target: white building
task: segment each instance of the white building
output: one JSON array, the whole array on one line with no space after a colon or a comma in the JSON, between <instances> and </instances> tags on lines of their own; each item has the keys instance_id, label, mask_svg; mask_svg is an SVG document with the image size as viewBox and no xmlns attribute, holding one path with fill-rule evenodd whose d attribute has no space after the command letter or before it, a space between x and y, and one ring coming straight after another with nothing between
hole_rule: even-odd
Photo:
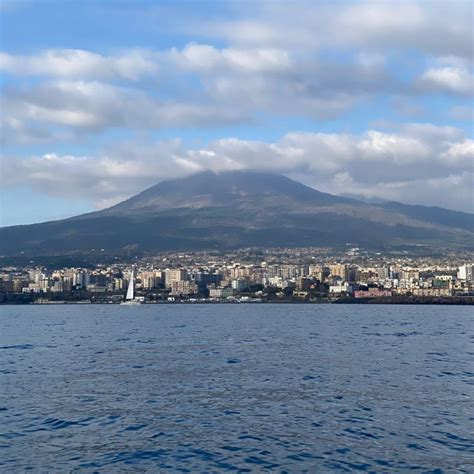
<instances>
[{"instance_id":1,"label":"white building","mask_svg":"<svg viewBox=\"0 0 474 474\"><path fill-rule=\"evenodd\" d=\"M246 280L241 278L237 278L237 279L232 280L231 284L232 288L238 292L241 292L248 288L248 281Z\"/></svg>"},{"instance_id":2,"label":"white building","mask_svg":"<svg viewBox=\"0 0 474 474\"><path fill-rule=\"evenodd\" d=\"M210 288L209 291L209 296L210 298L223 299L233 296L233 289L227 287L223 288L219 287L217 288Z\"/></svg>"},{"instance_id":3,"label":"white building","mask_svg":"<svg viewBox=\"0 0 474 474\"><path fill-rule=\"evenodd\" d=\"M73 273L72 285L77 288L80 289L87 289L87 288L90 283L90 275L88 271L84 270L80 270Z\"/></svg>"},{"instance_id":4,"label":"white building","mask_svg":"<svg viewBox=\"0 0 474 474\"><path fill-rule=\"evenodd\" d=\"M466 264L458 268L457 277L460 281L461 280L468 282L473 282L474 280L474 274L473 276L474 269L474 265L472 264Z\"/></svg>"},{"instance_id":5,"label":"white building","mask_svg":"<svg viewBox=\"0 0 474 474\"><path fill-rule=\"evenodd\" d=\"M353 289L352 285L346 282L345 282L334 285L330 285L329 289L329 293L332 294L343 294L352 293Z\"/></svg>"}]
</instances>

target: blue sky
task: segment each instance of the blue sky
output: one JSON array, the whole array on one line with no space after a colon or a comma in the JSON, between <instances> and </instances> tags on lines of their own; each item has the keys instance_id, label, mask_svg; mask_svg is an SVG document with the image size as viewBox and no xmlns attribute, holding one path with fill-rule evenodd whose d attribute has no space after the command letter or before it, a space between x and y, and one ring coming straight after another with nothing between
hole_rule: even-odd
<instances>
[{"instance_id":1,"label":"blue sky","mask_svg":"<svg viewBox=\"0 0 474 474\"><path fill-rule=\"evenodd\" d=\"M220 2L70 1L5 1L0 3L1 26L0 65L2 88L2 106L0 226L56 219L111 205L157 182L204 170L253 169L277 171L326 192L397 200L415 204L434 205L474 212L473 181L474 153L472 103L473 90L473 4L469 2L332 2L224 1Z\"/></svg>"}]
</instances>

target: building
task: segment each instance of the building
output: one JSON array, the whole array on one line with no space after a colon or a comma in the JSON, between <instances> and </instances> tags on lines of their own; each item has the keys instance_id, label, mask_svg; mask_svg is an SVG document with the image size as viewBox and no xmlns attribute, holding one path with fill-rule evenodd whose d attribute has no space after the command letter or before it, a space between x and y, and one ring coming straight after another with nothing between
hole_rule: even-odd
<instances>
[{"instance_id":1,"label":"building","mask_svg":"<svg viewBox=\"0 0 474 474\"><path fill-rule=\"evenodd\" d=\"M114 289L116 290L120 290L124 289L124 280L121 278L114 278Z\"/></svg>"},{"instance_id":2,"label":"building","mask_svg":"<svg viewBox=\"0 0 474 474\"><path fill-rule=\"evenodd\" d=\"M345 264L335 264L329 266L330 274L332 277L337 276L341 278L342 280L347 281L349 280L349 266Z\"/></svg>"},{"instance_id":3,"label":"building","mask_svg":"<svg viewBox=\"0 0 474 474\"><path fill-rule=\"evenodd\" d=\"M200 291L204 292L203 291L210 285L218 286L222 279L222 275L213 273L207 273L200 271L194 274L194 280L198 286Z\"/></svg>"},{"instance_id":4,"label":"building","mask_svg":"<svg viewBox=\"0 0 474 474\"><path fill-rule=\"evenodd\" d=\"M15 293L20 293L24 290L22 289L28 287L28 281L23 278L24 277L19 276L12 279L12 291Z\"/></svg>"},{"instance_id":5,"label":"building","mask_svg":"<svg viewBox=\"0 0 474 474\"><path fill-rule=\"evenodd\" d=\"M353 291L353 286L346 282L342 282L336 285L330 285L329 288L329 293L332 294L351 294Z\"/></svg>"},{"instance_id":6,"label":"building","mask_svg":"<svg viewBox=\"0 0 474 474\"><path fill-rule=\"evenodd\" d=\"M393 291L384 289L376 288L369 288L366 290L358 290L354 292L354 297L357 298L373 298L388 297L392 296L392 292Z\"/></svg>"},{"instance_id":7,"label":"building","mask_svg":"<svg viewBox=\"0 0 474 474\"><path fill-rule=\"evenodd\" d=\"M309 268L309 276L313 277L322 282L330 275L330 269L327 267L320 265L310 265Z\"/></svg>"},{"instance_id":8,"label":"building","mask_svg":"<svg viewBox=\"0 0 474 474\"><path fill-rule=\"evenodd\" d=\"M40 293L41 289L39 284L37 283L29 283L27 288L23 288L23 293Z\"/></svg>"},{"instance_id":9,"label":"building","mask_svg":"<svg viewBox=\"0 0 474 474\"><path fill-rule=\"evenodd\" d=\"M300 277L296 279L295 286L295 290L298 292L306 292L313 287L313 279L304 277Z\"/></svg>"},{"instance_id":10,"label":"building","mask_svg":"<svg viewBox=\"0 0 474 474\"><path fill-rule=\"evenodd\" d=\"M146 290L156 288L160 285L162 281L161 278L158 273L154 271L150 271L148 272L143 272L138 274L137 277L141 282L141 287Z\"/></svg>"},{"instance_id":11,"label":"building","mask_svg":"<svg viewBox=\"0 0 474 474\"><path fill-rule=\"evenodd\" d=\"M378 280L385 280L390 278L391 276L391 272L389 267L379 267L374 269L374 272Z\"/></svg>"},{"instance_id":12,"label":"building","mask_svg":"<svg viewBox=\"0 0 474 474\"><path fill-rule=\"evenodd\" d=\"M266 283L271 286L278 288L283 288L285 287L287 283L284 281L282 277L278 276L268 277Z\"/></svg>"},{"instance_id":13,"label":"building","mask_svg":"<svg viewBox=\"0 0 474 474\"><path fill-rule=\"evenodd\" d=\"M182 268L175 268L171 269L166 269L165 272L165 285L167 288L171 288L173 282L179 282L188 280L188 275L186 269Z\"/></svg>"},{"instance_id":14,"label":"building","mask_svg":"<svg viewBox=\"0 0 474 474\"><path fill-rule=\"evenodd\" d=\"M171 281L171 290L170 294L174 296L178 296L193 295L198 292L198 287L196 283L192 281Z\"/></svg>"},{"instance_id":15,"label":"building","mask_svg":"<svg viewBox=\"0 0 474 474\"><path fill-rule=\"evenodd\" d=\"M412 281L419 280L420 276L420 272L417 270L409 269L411 270L403 270L402 272L401 279L409 281Z\"/></svg>"},{"instance_id":16,"label":"building","mask_svg":"<svg viewBox=\"0 0 474 474\"><path fill-rule=\"evenodd\" d=\"M449 297L453 295L453 290L452 290L448 288L418 288L413 290L412 294L415 296L436 297Z\"/></svg>"},{"instance_id":17,"label":"building","mask_svg":"<svg viewBox=\"0 0 474 474\"><path fill-rule=\"evenodd\" d=\"M71 292L73 288L73 277L69 276L64 276L62 280L63 287L63 291L66 292ZM78 288L83 288L82 286Z\"/></svg>"},{"instance_id":18,"label":"building","mask_svg":"<svg viewBox=\"0 0 474 474\"><path fill-rule=\"evenodd\" d=\"M232 288L233 289L237 292L241 292L245 291L248 287L249 285L247 280L242 278L239 278L232 280L231 284Z\"/></svg>"},{"instance_id":19,"label":"building","mask_svg":"<svg viewBox=\"0 0 474 474\"><path fill-rule=\"evenodd\" d=\"M55 280L53 284L50 288L51 293L52 292L56 292L60 293L64 291L63 281L59 280Z\"/></svg>"},{"instance_id":20,"label":"building","mask_svg":"<svg viewBox=\"0 0 474 474\"><path fill-rule=\"evenodd\" d=\"M72 285L75 289L86 289L90 282L90 276L88 271L84 270L73 272Z\"/></svg>"},{"instance_id":21,"label":"building","mask_svg":"<svg viewBox=\"0 0 474 474\"><path fill-rule=\"evenodd\" d=\"M39 283L41 291L42 292L48 292L50 287L50 281L48 277L41 279Z\"/></svg>"},{"instance_id":22,"label":"building","mask_svg":"<svg viewBox=\"0 0 474 474\"><path fill-rule=\"evenodd\" d=\"M464 281L469 282L474 282L474 265L472 264L466 264L464 265L459 267L457 274L457 278Z\"/></svg>"},{"instance_id":23,"label":"building","mask_svg":"<svg viewBox=\"0 0 474 474\"><path fill-rule=\"evenodd\" d=\"M294 279L301 275L301 269L294 265L281 265L279 269L279 276L284 279Z\"/></svg>"},{"instance_id":24,"label":"building","mask_svg":"<svg viewBox=\"0 0 474 474\"><path fill-rule=\"evenodd\" d=\"M228 287L222 288L223 287L219 287L217 288L210 288L209 291L209 297L212 299L224 299L233 296L233 289Z\"/></svg>"},{"instance_id":25,"label":"building","mask_svg":"<svg viewBox=\"0 0 474 474\"><path fill-rule=\"evenodd\" d=\"M238 265L229 270L229 277L233 279L236 279L244 277L249 277L251 272L251 269L247 267L243 267Z\"/></svg>"}]
</instances>

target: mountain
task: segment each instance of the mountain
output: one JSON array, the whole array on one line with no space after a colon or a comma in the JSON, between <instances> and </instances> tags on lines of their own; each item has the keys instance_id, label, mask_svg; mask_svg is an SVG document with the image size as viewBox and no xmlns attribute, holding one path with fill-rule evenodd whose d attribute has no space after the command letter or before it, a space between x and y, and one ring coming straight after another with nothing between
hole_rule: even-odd
<instances>
[{"instance_id":1,"label":"mountain","mask_svg":"<svg viewBox=\"0 0 474 474\"><path fill-rule=\"evenodd\" d=\"M434 207L412 206L391 202L372 204L320 192L281 175L247 171L236 171L217 174L208 171L184 178L162 182L110 208L62 220L35 224L0 228L0 255L62 255L86 253L93 249L101 249L110 254L134 250L147 251L188 250L258 246L276 247L307 246L339 247L348 244L369 248L382 248L407 245L470 248L474 248L474 215Z\"/></svg>"}]
</instances>

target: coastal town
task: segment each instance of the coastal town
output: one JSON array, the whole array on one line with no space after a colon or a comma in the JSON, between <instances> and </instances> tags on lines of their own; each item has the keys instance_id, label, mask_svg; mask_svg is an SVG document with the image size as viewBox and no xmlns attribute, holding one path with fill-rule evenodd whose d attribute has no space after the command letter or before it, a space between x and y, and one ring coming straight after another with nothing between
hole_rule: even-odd
<instances>
[{"instance_id":1,"label":"coastal town","mask_svg":"<svg viewBox=\"0 0 474 474\"><path fill-rule=\"evenodd\" d=\"M134 299L143 303L264 302L412 302L473 303L474 297L473 255L449 253L436 257L418 257L402 252L384 254L351 247L340 252L317 248L291 249L247 249L230 252L198 252L168 253L134 258L133 262L117 259L116 263L100 263L87 267L49 268L31 261L29 265L0 267L0 303L24 304L67 303L122 303L132 278L134 290Z\"/></svg>"}]
</instances>

